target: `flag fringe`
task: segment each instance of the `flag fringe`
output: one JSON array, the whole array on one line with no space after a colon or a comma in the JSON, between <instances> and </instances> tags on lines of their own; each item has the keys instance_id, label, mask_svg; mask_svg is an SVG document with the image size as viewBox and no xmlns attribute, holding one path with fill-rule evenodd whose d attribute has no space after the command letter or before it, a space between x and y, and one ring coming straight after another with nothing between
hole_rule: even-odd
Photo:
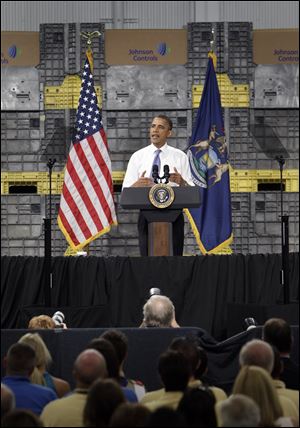
<instances>
[{"instance_id":1,"label":"flag fringe","mask_svg":"<svg viewBox=\"0 0 300 428\"><path fill-rule=\"evenodd\" d=\"M73 250L77 251L82 249L91 242L111 230L111 226L117 226L119 222L112 222L107 228L103 229L98 233L97 234L92 236L87 240L83 242L76 246L74 244L71 238L65 228L60 218L60 216L59 215L57 220L59 227L64 235L68 243Z\"/></svg>"},{"instance_id":2,"label":"flag fringe","mask_svg":"<svg viewBox=\"0 0 300 428\"><path fill-rule=\"evenodd\" d=\"M231 234L229 238L221 243L216 247L210 250L206 250L201 240L200 234L196 225L193 218L188 209L184 209L184 212L187 217L189 221L197 243L202 254L206 255L209 254L214 254L229 246L232 243L233 239L233 234Z\"/></svg>"}]
</instances>

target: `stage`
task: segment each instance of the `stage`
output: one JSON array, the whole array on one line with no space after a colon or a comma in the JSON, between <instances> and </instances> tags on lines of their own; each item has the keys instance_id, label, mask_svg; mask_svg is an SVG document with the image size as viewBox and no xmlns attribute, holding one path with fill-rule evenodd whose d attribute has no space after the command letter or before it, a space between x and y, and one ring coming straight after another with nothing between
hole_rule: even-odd
<instances>
[{"instance_id":1,"label":"stage","mask_svg":"<svg viewBox=\"0 0 300 428\"><path fill-rule=\"evenodd\" d=\"M72 328L121 327L138 327L142 320L142 308L147 299L150 288L157 287L172 300L175 306L177 321L181 327L189 326L201 328L218 341L225 340L228 336L228 326L234 322L236 331L241 331L242 319L233 320L228 310L232 304L242 304L274 307L283 296L282 288L279 282L281 261L281 254L261 254L249 255L233 254L233 255L181 257L57 257L53 258L53 287L51 291L51 302L45 302L44 285L44 258L36 257L9 257L5 256L1 258L1 301L2 314L1 325L2 329L22 328L26 327L25 321L32 313L44 313L49 306L49 313L61 310L65 311L67 325ZM291 253L290 258L290 291L291 301L299 301L299 253ZM285 305L279 305L280 314ZM299 324L291 318L290 324ZM230 335L235 331L230 326ZM267 311L268 315L279 316L271 313Z\"/></svg>"}]
</instances>

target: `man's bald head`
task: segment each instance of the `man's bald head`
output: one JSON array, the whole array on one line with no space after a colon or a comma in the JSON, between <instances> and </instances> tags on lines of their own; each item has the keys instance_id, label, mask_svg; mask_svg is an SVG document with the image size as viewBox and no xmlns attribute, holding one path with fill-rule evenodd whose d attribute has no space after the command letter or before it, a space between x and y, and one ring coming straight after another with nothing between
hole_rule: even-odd
<instances>
[{"instance_id":1,"label":"man's bald head","mask_svg":"<svg viewBox=\"0 0 300 428\"><path fill-rule=\"evenodd\" d=\"M274 363L274 355L272 347L267 343L261 340L255 339L246 343L242 348L240 352L239 358L239 362L241 367L248 365L252 365L257 366L263 368L270 373L272 372Z\"/></svg>"},{"instance_id":2,"label":"man's bald head","mask_svg":"<svg viewBox=\"0 0 300 428\"><path fill-rule=\"evenodd\" d=\"M79 354L79 355L75 361L73 371L73 375L76 380L77 387L87 388L97 379L103 379L107 377L107 369L105 360L103 356L97 351L93 349L88 349Z\"/></svg>"},{"instance_id":3,"label":"man's bald head","mask_svg":"<svg viewBox=\"0 0 300 428\"><path fill-rule=\"evenodd\" d=\"M143 323L145 327L172 327L175 321L175 310L174 306L172 302L168 297L159 295L153 295L146 303L143 308L143 312L144 318Z\"/></svg>"}]
</instances>

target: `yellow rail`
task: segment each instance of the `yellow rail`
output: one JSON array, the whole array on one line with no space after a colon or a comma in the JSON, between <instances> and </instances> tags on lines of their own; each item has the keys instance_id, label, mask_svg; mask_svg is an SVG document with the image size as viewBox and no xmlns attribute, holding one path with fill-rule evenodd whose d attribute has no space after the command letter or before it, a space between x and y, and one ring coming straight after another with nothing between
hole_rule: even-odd
<instances>
[{"instance_id":1,"label":"yellow rail","mask_svg":"<svg viewBox=\"0 0 300 428\"><path fill-rule=\"evenodd\" d=\"M221 98L221 103L222 107L241 108L250 108L250 92L248 84L233 84L227 74L217 74L217 79L219 87ZM199 107L204 85L192 85L192 107L195 108Z\"/></svg>"},{"instance_id":2,"label":"yellow rail","mask_svg":"<svg viewBox=\"0 0 300 428\"><path fill-rule=\"evenodd\" d=\"M46 86L44 90L44 102L45 110L56 109L77 109L81 86L81 78L77 75L67 75L61 86ZM102 105L102 90L101 86L95 86L98 101L99 109Z\"/></svg>"},{"instance_id":3,"label":"yellow rail","mask_svg":"<svg viewBox=\"0 0 300 428\"><path fill-rule=\"evenodd\" d=\"M231 192L258 192L258 185L262 183L280 183L280 173L276 170L238 170L230 169L230 180ZM49 179L48 172L1 172L1 194L10 194L9 190L11 186L36 186L37 190L37 194L49 194ZM299 170L285 170L283 173L283 180L285 187L285 192L299 192ZM62 189L64 177L64 172L52 172L52 194L60 194ZM125 171L113 171L112 176L114 185L121 185L123 182Z\"/></svg>"}]
</instances>

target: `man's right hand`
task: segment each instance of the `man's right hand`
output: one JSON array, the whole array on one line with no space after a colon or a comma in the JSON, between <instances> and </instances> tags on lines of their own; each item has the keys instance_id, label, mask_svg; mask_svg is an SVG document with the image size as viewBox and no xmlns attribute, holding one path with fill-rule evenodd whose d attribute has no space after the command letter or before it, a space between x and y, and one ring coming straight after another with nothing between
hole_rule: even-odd
<instances>
[{"instance_id":1,"label":"man's right hand","mask_svg":"<svg viewBox=\"0 0 300 428\"><path fill-rule=\"evenodd\" d=\"M144 171L140 178L130 187L152 187L154 183L153 179L146 177L145 176L146 171Z\"/></svg>"}]
</instances>

